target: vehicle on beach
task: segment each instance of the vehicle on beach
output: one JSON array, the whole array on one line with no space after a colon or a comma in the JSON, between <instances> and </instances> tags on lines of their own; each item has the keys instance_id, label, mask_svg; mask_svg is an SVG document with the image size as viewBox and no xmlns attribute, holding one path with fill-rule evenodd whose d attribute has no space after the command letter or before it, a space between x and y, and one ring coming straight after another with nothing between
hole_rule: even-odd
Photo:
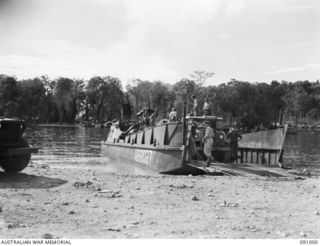
<instances>
[{"instance_id":1,"label":"vehicle on beach","mask_svg":"<svg viewBox=\"0 0 320 246\"><path fill-rule=\"evenodd\" d=\"M189 150L193 160L194 159L202 160L206 158L203 153L203 145L202 140L205 134L205 128L204 121L210 122L210 125L214 130L213 153L215 160L222 162L231 162L231 145L230 140L228 135L229 129L226 125L222 117L210 116L187 116L186 119L188 124L191 124L191 135L189 140L190 142L190 146Z\"/></svg>"},{"instance_id":2,"label":"vehicle on beach","mask_svg":"<svg viewBox=\"0 0 320 246\"><path fill-rule=\"evenodd\" d=\"M107 137L101 144L102 156L108 157L112 159L126 161L139 164L160 173L169 174L201 174L205 172L202 161L204 160L202 139L205 131L204 121L209 121L211 126L215 132L215 136L213 150L213 155L216 161L227 163L244 163L244 162L276 165L279 161L286 132L286 128L281 128L274 130L246 134L242 134L242 138L239 143L236 160L231 159L232 150L228 133L228 128L225 126L224 121L221 117L211 116L188 116L181 121L171 122L166 119L162 120L155 125L134 127L129 131L122 131L118 123L112 124Z\"/></svg>"},{"instance_id":3,"label":"vehicle on beach","mask_svg":"<svg viewBox=\"0 0 320 246\"><path fill-rule=\"evenodd\" d=\"M31 153L37 153L39 149L30 147L26 140L23 138L23 134L26 128L26 125L24 121L19 119L5 118L1 117L0 120L0 165L3 170L7 172L19 172L23 170L28 164L31 158Z\"/></svg>"}]
</instances>

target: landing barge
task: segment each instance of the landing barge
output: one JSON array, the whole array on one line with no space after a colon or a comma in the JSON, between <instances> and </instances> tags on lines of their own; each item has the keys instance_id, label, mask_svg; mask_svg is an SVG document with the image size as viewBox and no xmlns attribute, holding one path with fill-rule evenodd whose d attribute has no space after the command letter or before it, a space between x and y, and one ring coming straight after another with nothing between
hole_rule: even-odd
<instances>
[{"instance_id":1,"label":"landing barge","mask_svg":"<svg viewBox=\"0 0 320 246\"><path fill-rule=\"evenodd\" d=\"M242 135L242 141L240 141L237 157L232 159L232 151L224 123L223 118L212 116L204 116L200 117L189 117L185 121L177 122L170 122L163 120L155 126L151 126L124 134L117 123L111 126L106 140L101 143L102 156L108 157L112 159L124 161L141 165L159 173L166 174L191 174L196 175L206 173L202 163L206 159L203 153L202 139L205 129L203 122L209 121L215 132L213 155L216 161L227 163L242 163L249 160L247 156L255 156L250 159L250 163L264 163L264 157L268 165L276 165L280 158L283 141L285 136L286 128L272 130L272 134L268 131L261 134L261 132Z\"/></svg>"},{"instance_id":2,"label":"landing barge","mask_svg":"<svg viewBox=\"0 0 320 246\"><path fill-rule=\"evenodd\" d=\"M187 162L188 157L187 156L188 149L185 143L184 145L183 122L164 122L159 125L147 128L134 133L130 133L124 137L120 137L122 132L117 125L112 125L107 138L106 141L102 142L102 155L115 159L119 159L136 163L142 165L160 173L185 174L202 174L204 171L192 165Z\"/></svg>"}]
</instances>

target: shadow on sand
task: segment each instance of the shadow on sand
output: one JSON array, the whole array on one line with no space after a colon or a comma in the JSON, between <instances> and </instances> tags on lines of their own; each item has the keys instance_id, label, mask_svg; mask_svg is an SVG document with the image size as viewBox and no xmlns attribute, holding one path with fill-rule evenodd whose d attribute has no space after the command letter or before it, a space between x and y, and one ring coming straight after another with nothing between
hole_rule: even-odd
<instances>
[{"instance_id":1,"label":"shadow on sand","mask_svg":"<svg viewBox=\"0 0 320 246\"><path fill-rule=\"evenodd\" d=\"M60 179L56 178L51 178L43 176L32 175L23 173L12 173L0 172L0 189L12 188L17 189L46 189L56 187L66 183L68 182L65 180Z\"/></svg>"}]
</instances>

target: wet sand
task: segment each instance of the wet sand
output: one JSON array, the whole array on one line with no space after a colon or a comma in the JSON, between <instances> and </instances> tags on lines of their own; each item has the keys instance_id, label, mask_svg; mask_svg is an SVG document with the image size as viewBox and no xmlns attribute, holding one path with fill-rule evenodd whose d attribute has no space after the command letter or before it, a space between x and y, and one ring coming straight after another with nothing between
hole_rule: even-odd
<instances>
[{"instance_id":1,"label":"wet sand","mask_svg":"<svg viewBox=\"0 0 320 246\"><path fill-rule=\"evenodd\" d=\"M41 238L45 237L60 238L212 238L236 239L243 238L320 238L320 180L316 177L302 179L270 177L212 176L178 176L156 175L130 175L109 173L103 165L83 166L72 168L34 164L26 168L23 173L15 174L0 173L0 238Z\"/></svg>"}]
</instances>

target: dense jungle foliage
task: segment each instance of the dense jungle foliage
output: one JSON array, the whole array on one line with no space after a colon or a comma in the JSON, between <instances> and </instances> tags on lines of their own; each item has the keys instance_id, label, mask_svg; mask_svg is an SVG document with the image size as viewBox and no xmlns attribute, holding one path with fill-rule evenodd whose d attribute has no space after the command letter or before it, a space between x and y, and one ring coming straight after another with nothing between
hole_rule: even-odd
<instances>
[{"instance_id":1,"label":"dense jungle foliage","mask_svg":"<svg viewBox=\"0 0 320 246\"><path fill-rule=\"evenodd\" d=\"M101 122L117 119L134 119L137 112L143 107L157 108L159 112L159 119L167 117L172 107L176 108L180 117L182 116L183 104L186 103L187 111L191 112L192 104L191 96L196 95L201 109L205 98L209 99L212 114L223 117L231 123L237 123L248 128L252 128L263 125L268 126L280 121L301 122L310 123L320 119L320 85L319 81L314 82L306 81L289 82L285 81L273 81L269 83L251 83L233 79L229 82L215 86L205 86L205 80L213 74L197 71L188 79L183 79L172 85L161 81L145 81L138 79L134 80L124 89L120 80L111 76L101 77L97 76L87 80L66 78L62 77L52 80L46 76L31 79L19 80L14 77L4 75L0 75L0 116L11 117L20 117L32 123L72 123L86 120Z\"/></svg>"}]
</instances>

